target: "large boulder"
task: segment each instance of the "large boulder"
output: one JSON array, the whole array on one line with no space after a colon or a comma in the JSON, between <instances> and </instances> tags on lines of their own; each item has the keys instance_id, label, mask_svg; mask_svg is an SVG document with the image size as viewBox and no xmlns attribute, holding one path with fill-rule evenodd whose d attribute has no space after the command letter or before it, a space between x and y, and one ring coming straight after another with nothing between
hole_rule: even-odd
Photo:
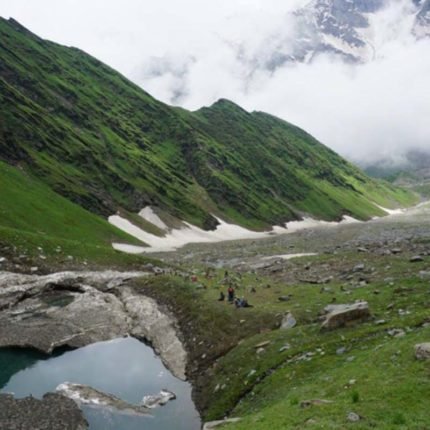
<instances>
[{"instance_id":1,"label":"large boulder","mask_svg":"<svg viewBox=\"0 0 430 430\"><path fill-rule=\"evenodd\" d=\"M327 315L321 327L324 330L331 330L346 326L356 322L365 321L371 316L368 303L364 301L352 304L330 305L325 308Z\"/></svg>"}]
</instances>

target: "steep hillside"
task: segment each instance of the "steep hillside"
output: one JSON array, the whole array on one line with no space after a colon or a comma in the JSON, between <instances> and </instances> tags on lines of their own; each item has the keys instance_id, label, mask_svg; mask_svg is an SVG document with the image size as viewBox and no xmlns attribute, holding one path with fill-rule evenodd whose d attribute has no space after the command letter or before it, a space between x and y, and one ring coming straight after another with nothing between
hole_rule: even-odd
<instances>
[{"instance_id":1,"label":"steep hillside","mask_svg":"<svg viewBox=\"0 0 430 430\"><path fill-rule=\"evenodd\" d=\"M111 69L78 49L65 47L40 39L13 20L0 20L0 157L9 164L19 165L67 198L93 212L104 216L120 211L136 212L146 205L156 206L179 218L205 228L214 227L217 223L213 215L257 229L299 218L305 214L326 219L339 219L344 213L363 219L383 213L372 202L385 206L411 203L415 197L390 186L373 181L303 131L269 115L247 112L230 102L222 101L193 113L170 107L158 101Z\"/></svg>"},{"instance_id":2,"label":"steep hillside","mask_svg":"<svg viewBox=\"0 0 430 430\"><path fill-rule=\"evenodd\" d=\"M111 249L111 242L120 240L132 244L140 244L135 238L129 236L111 225L104 219L87 211L57 194L44 184L17 168L0 161L0 257L19 254L19 262L24 263L27 258L34 258L42 263L48 256L57 260L77 258L84 259L88 258L93 259L117 260L121 258Z\"/></svg>"}]
</instances>

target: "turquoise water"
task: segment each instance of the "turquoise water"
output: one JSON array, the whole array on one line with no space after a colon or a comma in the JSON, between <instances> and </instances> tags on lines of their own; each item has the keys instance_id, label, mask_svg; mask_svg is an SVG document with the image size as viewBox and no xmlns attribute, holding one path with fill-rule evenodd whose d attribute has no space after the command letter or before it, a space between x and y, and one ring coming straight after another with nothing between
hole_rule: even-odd
<instances>
[{"instance_id":1,"label":"turquoise water","mask_svg":"<svg viewBox=\"0 0 430 430\"><path fill-rule=\"evenodd\" d=\"M23 350L0 350L0 392L13 392L17 398L31 395L40 399L47 392L54 391L57 386L65 381L88 385L104 392L112 394L130 403L138 404L145 395L158 394L161 389L167 389L177 394L177 399L170 402L165 406L150 411L152 416L144 417L125 415L102 409L85 406L81 407L92 430L166 430L170 429L181 430L200 430L200 419L191 398L191 385L174 377L166 368L150 347L133 338L123 338L106 342L102 342L47 358L34 352Z\"/></svg>"}]
</instances>

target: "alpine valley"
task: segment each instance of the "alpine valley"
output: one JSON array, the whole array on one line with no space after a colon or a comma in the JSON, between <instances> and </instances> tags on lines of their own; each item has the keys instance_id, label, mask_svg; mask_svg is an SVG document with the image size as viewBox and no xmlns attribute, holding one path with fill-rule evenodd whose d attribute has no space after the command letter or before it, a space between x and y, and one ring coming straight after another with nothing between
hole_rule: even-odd
<instances>
[{"instance_id":1,"label":"alpine valley","mask_svg":"<svg viewBox=\"0 0 430 430\"><path fill-rule=\"evenodd\" d=\"M97 430L226 428L231 429L428 429L430 333L429 319L430 239L429 208L418 188L400 186L370 177L303 130L268 113L247 111L225 98L194 112L164 104L111 68L82 51L42 39L12 19L0 19L0 429ZM361 45L355 29L365 27L363 15L379 9L381 1L366 1L351 10L352 2L315 2L300 13L306 20L311 15L327 21L326 31L333 32L339 21L349 44ZM417 35L426 25L428 1L415 3ZM344 27L345 16L357 25Z\"/></svg>"}]
</instances>

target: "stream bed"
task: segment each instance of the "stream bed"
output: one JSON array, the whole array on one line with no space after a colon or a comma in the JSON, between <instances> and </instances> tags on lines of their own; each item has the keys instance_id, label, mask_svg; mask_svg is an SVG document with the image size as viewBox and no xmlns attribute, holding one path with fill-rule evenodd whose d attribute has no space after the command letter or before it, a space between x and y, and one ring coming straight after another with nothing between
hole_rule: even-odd
<instances>
[{"instance_id":1,"label":"stream bed","mask_svg":"<svg viewBox=\"0 0 430 430\"><path fill-rule=\"evenodd\" d=\"M55 391L56 387L65 382L83 384L112 395L132 404L140 404L144 396L158 394L161 390L166 389L176 394L177 398L165 405L149 411L150 415L146 416L127 414L101 407L82 405L81 407L91 430L165 430L169 429L184 430L199 430L201 425L200 419L191 397L191 385L174 377L150 347L135 339L127 337L110 341L97 343L78 349L55 354L48 357L33 351L14 349L0 349L0 392L13 394L18 398L29 396L40 398L46 393Z\"/></svg>"}]
</instances>

